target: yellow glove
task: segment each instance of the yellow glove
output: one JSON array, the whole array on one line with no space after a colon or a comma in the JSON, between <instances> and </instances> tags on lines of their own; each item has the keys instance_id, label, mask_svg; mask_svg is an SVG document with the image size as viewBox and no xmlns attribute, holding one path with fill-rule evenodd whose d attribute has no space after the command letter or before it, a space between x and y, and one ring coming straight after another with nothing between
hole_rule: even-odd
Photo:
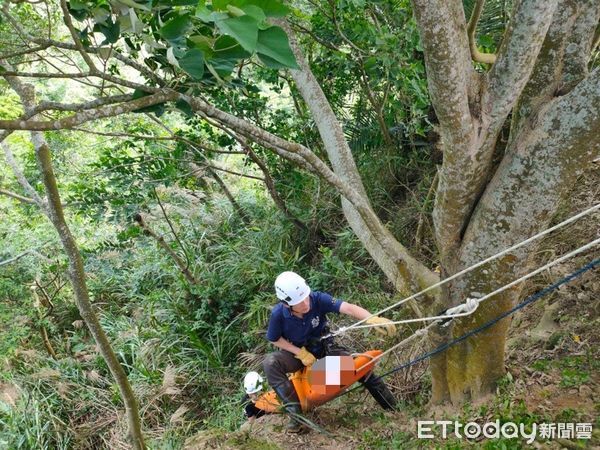
<instances>
[{"instance_id":1,"label":"yellow glove","mask_svg":"<svg viewBox=\"0 0 600 450\"><path fill-rule=\"evenodd\" d=\"M372 325L380 325L375 327L375 331L385 336L385 335L392 336L396 335L397 331L395 325L388 319L376 316L373 316L366 321L367 324Z\"/></svg>"},{"instance_id":2,"label":"yellow glove","mask_svg":"<svg viewBox=\"0 0 600 450\"><path fill-rule=\"evenodd\" d=\"M299 359L306 366L310 366L316 362L316 360L315 356L311 353L304 347L302 347L300 351L296 356L295 354L295 358Z\"/></svg>"}]
</instances>

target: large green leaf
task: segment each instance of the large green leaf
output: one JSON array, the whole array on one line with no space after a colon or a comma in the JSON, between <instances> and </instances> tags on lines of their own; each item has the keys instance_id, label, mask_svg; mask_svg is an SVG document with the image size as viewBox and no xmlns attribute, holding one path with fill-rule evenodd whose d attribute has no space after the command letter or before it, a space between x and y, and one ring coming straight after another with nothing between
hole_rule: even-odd
<instances>
[{"instance_id":1,"label":"large green leaf","mask_svg":"<svg viewBox=\"0 0 600 450\"><path fill-rule=\"evenodd\" d=\"M258 29L258 24L256 20L250 16L244 15L244 16L225 19L216 22L217 27L219 28L221 32L234 38L246 51L253 52L257 49Z\"/></svg>"},{"instance_id":2,"label":"large green leaf","mask_svg":"<svg viewBox=\"0 0 600 450\"><path fill-rule=\"evenodd\" d=\"M198 34L188 36L188 48L196 48L200 49L204 54L206 60L211 59L214 53L212 46L213 46L213 40L206 36ZM234 43L237 44L237 41Z\"/></svg>"},{"instance_id":3,"label":"large green leaf","mask_svg":"<svg viewBox=\"0 0 600 450\"><path fill-rule=\"evenodd\" d=\"M239 43L231 37L226 35L222 35L215 41L214 46L214 55L219 58L233 60L240 60L251 56L251 53L243 49Z\"/></svg>"},{"instance_id":4,"label":"large green leaf","mask_svg":"<svg viewBox=\"0 0 600 450\"><path fill-rule=\"evenodd\" d=\"M260 30L258 33L258 41L256 47L257 52L263 61L277 62L283 66L281 67L295 68L299 68L291 49L289 45L289 41L285 32L281 27L274 26L264 30ZM266 59L262 57L267 57Z\"/></svg>"},{"instance_id":5,"label":"large green leaf","mask_svg":"<svg viewBox=\"0 0 600 450\"><path fill-rule=\"evenodd\" d=\"M188 31L191 26L191 22L188 15L181 15L170 20L166 23L163 26L160 30L160 33L163 38L171 42L176 42L180 41Z\"/></svg>"},{"instance_id":6,"label":"large green leaf","mask_svg":"<svg viewBox=\"0 0 600 450\"><path fill-rule=\"evenodd\" d=\"M289 68L286 65L281 63L276 60L265 55L259 53L258 56L260 60L266 67L274 69L280 69Z\"/></svg>"},{"instance_id":7,"label":"large green leaf","mask_svg":"<svg viewBox=\"0 0 600 450\"><path fill-rule=\"evenodd\" d=\"M266 18L266 16L263 10L257 6L253 5L245 5L247 6L242 6L240 9L247 15L254 18L254 19L259 23L263 22Z\"/></svg>"},{"instance_id":8,"label":"large green leaf","mask_svg":"<svg viewBox=\"0 0 600 450\"><path fill-rule=\"evenodd\" d=\"M243 49L237 41L231 37L226 35L222 35L215 41L213 57L210 61L211 65L220 77L225 77L229 76L236 65L241 60L250 57L251 53Z\"/></svg>"},{"instance_id":9,"label":"large green leaf","mask_svg":"<svg viewBox=\"0 0 600 450\"><path fill-rule=\"evenodd\" d=\"M192 48L186 52L182 58L178 59L179 64L181 68L195 79L197 80L202 79L204 72L204 55L201 50L196 48Z\"/></svg>"},{"instance_id":10,"label":"large green leaf","mask_svg":"<svg viewBox=\"0 0 600 450\"><path fill-rule=\"evenodd\" d=\"M290 9L280 1L276 0L248 0L243 3L249 5L254 5L258 7L263 11L266 16L271 17L282 17L289 13Z\"/></svg>"},{"instance_id":11,"label":"large green leaf","mask_svg":"<svg viewBox=\"0 0 600 450\"><path fill-rule=\"evenodd\" d=\"M113 22L111 17L109 17L104 24L96 23L93 30L101 32L105 36L105 40L99 45L104 45L108 43L115 43L118 41L120 33L120 25L119 21Z\"/></svg>"}]
</instances>

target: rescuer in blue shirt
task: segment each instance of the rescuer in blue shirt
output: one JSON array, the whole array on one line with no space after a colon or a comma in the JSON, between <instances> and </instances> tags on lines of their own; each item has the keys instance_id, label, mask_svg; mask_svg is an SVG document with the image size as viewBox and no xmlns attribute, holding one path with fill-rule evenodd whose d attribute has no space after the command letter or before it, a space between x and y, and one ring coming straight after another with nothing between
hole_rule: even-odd
<instances>
[{"instance_id":1,"label":"rescuer in blue shirt","mask_svg":"<svg viewBox=\"0 0 600 450\"><path fill-rule=\"evenodd\" d=\"M268 340L281 350L268 354L263 363L263 367L268 381L280 398L291 418L287 428L288 432L298 432L303 429L299 419L301 412L298 396L287 374L298 371L304 366L310 366L318 359L328 355L351 355L348 350L335 342L333 338L320 339L328 332L327 313L348 314L359 320L372 316L367 310L357 305L339 300L324 292L312 292L302 277L293 272L283 272L276 278L275 287L277 296L280 301L272 310L266 336ZM386 409L393 409L396 401L384 382L371 373L360 380L379 404ZM374 329L385 335L396 335L396 327L387 319L374 316L367 319L366 324L380 325Z\"/></svg>"}]
</instances>

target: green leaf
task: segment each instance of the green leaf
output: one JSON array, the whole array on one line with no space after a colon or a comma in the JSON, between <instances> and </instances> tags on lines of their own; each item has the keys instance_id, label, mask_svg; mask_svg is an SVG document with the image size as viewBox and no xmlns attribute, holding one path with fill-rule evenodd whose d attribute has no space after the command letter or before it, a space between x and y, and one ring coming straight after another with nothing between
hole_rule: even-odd
<instances>
[{"instance_id":1,"label":"green leaf","mask_svg":"<svg viewBox=\"0 0 600 450\"><path fill-rule=\"evenodd\" d=\"M151 93L143 91L144 90L139 89L135 89L132 95L132 98L133 100L145 97L145 96L152 95Z\"/></svg>"},{"instance_id":2,"label":"green leaf","mask_svg":"<svg viewBox=\"0 0 600 450\"><path fill-rule=\"evenodd\" d=\"M225 83L224 82L216 69L211 65L207 63L206 65L209 71L217 81L217 82L221 83Z\"/></svg>"},{"instance_id":3,"label":"green leaf","mask_svg":"<svg viewBox=\"0 0 600 450\"><path fill-rule=\"evenodd\" d=\"M231 5L227 5L227 10L232 16L236 17L240 17L246 14L245 13L242 9L241 9L235 6Z\"/></svg>"},{"instance_id":4,"label":"green leaf","mask_svg":"<svg viewBox=\"0 0 600 450\"><path fill-rule=\"evenodd\" d=\"M119 22L112 22L112 18L109 17L105 24L95 24L93 30L101 32L105 36L105 40L99 45L104 45L108 43L115 43L118 41L120 34L120 26Z\"/></svg>"},{"instance_id":5,"label":"green leaf","mask_svg":"<svg viewBox=\"0 0 600 450\"><path fill-rule=\"evenodd\" d=\"M289 8L281 2L277 0L249 0L245 3L249 5L254 5L261 9L267 17L282 17L286 15L290 12Z\"/></svg>"},{"instance_id":6,"label":"green leaf","mask_svg":"<svg viewBox=\"0 0 600 450\"><path fill-rule=\"evenodd\" d=\"M233 60L240 60L251 56L251 53L243 49L239 43L231 37L226 35L222 35L215 41L214 45L215 57L224 59Z\"/></svg>"},{"instance_id":7,"label":"green leaf","mask_svg":"<svg viewBox=\"0 0 600 450\"><path fill-rule=\"evenodd\" d=\"M210 15L210 22L215 22L225 20L229 18L229 16L227 13L223 12L212 12Z\"/></svg>"},{"instance_id":8,"label":"green leaf","mask_svg":"<svg viewBox=\"0 0 600 450\"><path fill-rule=\"evenodd\" d=\"M165 23L160 30L160 35L168 41L172 42L176 42L181 41L181 39L187 32L191 26L190 19L188 15L183 15L174 18Z\"/></svg>"},{"instance_id":9,"label":"green leaf","mask_svg":"<svg viewBox=\"0 0 600 450\"><path fill-rule=\"evenodd\" d=\"M245 5L247 6L242 6L240 9L247 15L254 18L257 22L261 23L262 22L266 19L266 16L262 9L257 6L253 5Z\"/></svg>"},{"instance_id":10,"label":"green leaf","mask_svg":"<svg viewBox=\"0 0 600 450\"><path fill-rule=\"evenodd\" d=\"M213 0L212 3L213 9L218 10L226 10L227 6L230 2L230 0Z\"/></svg>"},{"instance_id":11,"label":"green leaf","mask_svg":"<svg viewBox=\"0 0 600 450\"><path fill-rule=\"evenodd\" d=\"M189 103L182 99L179 99L175 104L176 108L183 112L187 117L193 117L194 113L192 108Z\"/></svg>"},{"instance_id":12,"label":"green leaf","mask_svg":"<svg viewBox=\"0 0 600 450\"><path fill-rule=\"evenodd\" d=\"M214 78L221 78L228 77L233 70L235 66L235 62L230 60L225 59L215 58L210 61L211 65L210 64L209 69L214 76L213 71L219 76ZM210 70L212 68L213 70Z\"/></svg>"},{"instance_id":13,"label":"green leaf","mask_svg":"<svg viewBox=\"0 0 600 450\"><path fill-rule=\"evenodd\" d=\"M212 21L211 17L212 11L208 9L205 5L201 4L199 4L196 9L195 14L195 16L204 22L207 23Z\"/></svg>"},{"instance_id":14,"label":"green leaf","mask_svg":"<svg viewBox=\"0 0 600 450\"><path fill-rule=\"evenodd\" d=\"M67 3L69 11L70 10L87 10L88 6L86 6L85 2L81 0L71 0L71 1Z\"/></svg>"},{"instance_id":15,"label":"green leaf","mask_svg":"<svg viewBox=\"0 0 600 450\"><path fill-rule=\"evenodd\" d=\"M204 72L204 54L201 50L196 48L192 48L186 52L182 58L178 59L181 68L195 79L198 80L202 79Z\"/></svg>"},{"instance_id":16,"label":"green leaf","mask_svg":"<svg viewBox=\"0 0 600 450\"><path fill-rule=\"evenodd\" d=\"M69 12L75 19L79 21L83 21L88 17L89 11L86 9L73 9L69 8Z\"/></svg>"},{"instance_id":17,"label":"green leaf","mask_svg":"<svg viewBox=\"0 0 600 450\"><path fill-rule=\"evenodd\" d=\"M276 60L265 55L259 53L258 55L259 59L266 67L274 69L281 69L289 67L283 64L282 64Z\"/></svg>"},{"instance_id":18,"label":"green leaf","mask_svg":"<svg viewBox=\"0 0 600 450\"><path fill-rule=\"evenodd\" d=\"M222 35L214 42L214 55L210 62L217 74L221 77L225 77L229 76L236 65L240 60L247 58L252 54L244 50L238 42L230 36Z\"/></svg>"},{"instance_id":19,"label":"green leaf","mask_svg":"<svg viewBox=\"0 0 600 450\"><path fill-rule=\"evenodd\" d=\"M213 57L214 52L212 47L213 43L211 39L206 36L202 35L192 35L188 37L188 48L197 48L203 51L205 59L209 59ZM237 45L237 41L234 41L236 45Z\"/></svg>"},{"instance_id":20,"label":"green leaf","mask_svg":"<svg viewBox=\"0 0 600 450\"><path fill-rule=\"evenodd\" d=\"M134 8L146 11L151 11L152 4L152 0L148 0L144 1L140 0L139 2L134 0L119 0L119 2L123 4L132 8Z\"/></svg>"},{"instance_id":21,"label":"green leaf","mask_svg":"<svg viewBox=\"0 0 600 450\"><path fill-rule=\"evenodd\" d=\"M236 39L243 48L250 52L254 52L257 47L258 31L258 24L255 19L249 16L241 16L215 22L217 26L221 31L221 32Z\"/></svg>"},{"instance_id":22,"label":"green leaf","mask_svg":"<svg viewBox=\"0 0 600 450\"><path fill-rule=\"evenodd\" d=\"M290 47L288 38L284 30L276 26L272 27L258 32L258 41L256 46L256 50L259 56L269 67L273 67L271 64L277 63L284 67L299 69L299 67L297 63Z\"/></svg>"}]
</instances>

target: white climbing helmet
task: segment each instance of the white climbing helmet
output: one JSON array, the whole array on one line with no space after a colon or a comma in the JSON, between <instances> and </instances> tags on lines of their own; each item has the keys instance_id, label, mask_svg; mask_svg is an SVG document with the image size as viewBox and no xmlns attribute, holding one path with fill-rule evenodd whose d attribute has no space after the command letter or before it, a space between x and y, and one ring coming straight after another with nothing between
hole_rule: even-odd
<instances>
[{"instance_id":1,"label":"white climbing helmet","mask_svg":"<svg viewBox=\"0 0 600 450\"><path fill-rule=\"evenodd\" d=\"M247 394L252 394L260 392L262 389L263 379L257 372L254 371L247 373L244 379L244 388Z\"/></svg>"},{"instance_id":2,"label":"white climbing helmet","mask_svg":"<svg viewBox=\"0 0 600 450\"><path fill-rule=\"evenodd\" d=\"M311 292L310 288L302 277L294 272L287 271L280 274L275 281L275 289L278 299L286 303L290 306L296 305L303 301Z\"/></svg>"}]
</instances>

